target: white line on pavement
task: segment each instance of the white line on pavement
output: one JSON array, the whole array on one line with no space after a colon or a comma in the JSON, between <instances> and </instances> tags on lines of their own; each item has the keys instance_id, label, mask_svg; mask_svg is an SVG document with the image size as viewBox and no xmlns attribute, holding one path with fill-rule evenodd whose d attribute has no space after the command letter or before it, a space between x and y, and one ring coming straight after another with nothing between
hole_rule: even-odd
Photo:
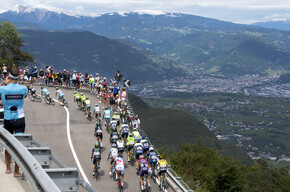
<instances>
[{"instance_id":1,"label":"white line on pavement","mask_svg":"<svg viewBox=\"0 0 290 192\"><path fill-rule=\"evenodd\" d=\"M85 174L81 165L78 158L72 143L70 132L69 114L69 109L68 111L67 107L64 106L65 111L66 109L67 117L67 135L69 144L73 155L76 163L80 172L81 172L81 174L85 181L90 185L91 185L86 175Z\"/></svg>"}]
</instances>

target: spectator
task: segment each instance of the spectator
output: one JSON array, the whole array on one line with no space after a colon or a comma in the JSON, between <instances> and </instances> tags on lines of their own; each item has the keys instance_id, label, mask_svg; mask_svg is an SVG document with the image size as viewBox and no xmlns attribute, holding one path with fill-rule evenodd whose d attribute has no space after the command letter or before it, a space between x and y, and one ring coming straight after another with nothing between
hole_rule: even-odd
<instances>
[{"instance_id":1,"label":"spectator","mask_svg":"<svg viewBox=\"0 0 290 192\"><path fill-rule=\"evenodd\" d=\"M19 65L18 67L19 75L19 80L22 81L23 77L22 73L22 69Z\"/></svg>"},{"instance_id":2,"label":"spectator","mask_svg":"<svg viewBox=\"0 0 290 192\"><path fill-rule=\"evenodd\" d=\"M25 119L23 107L24 99L27 95L27 90L25 86L21 85L18 84L19 73L18 69L15 67L11 69L11 73L5 78L5 82L6 86L4 86L0 87L0 93L4 110L4 128L10 132L12 134L23 134L25 131ZM5 173L10 175L11 171L11 165L10 167L11 159L11 155L6 151L5 150L5 155L6 169ZM14 176L17 177L21 177L22 175L20 171L19 172L19 167L15 162Z\"/></svg>"},{"instance_id":3,"label":"spectator","mask_svg":"<svg viewBox=\"0 0 290 192\"><path fill-rule=\"evenodd\" d=\"M135 117L134 123L133 121L133 126L139 130L140 132L140 127L141 129L140 124L140 120L137 114Z\"/></svg>"},{"instance_id":4,"label":"spectator","mask_svg":"<svg viewBox=\"0 0 290 192\"><path fill-rule=\"evenodd\" d=\"M119 72L121 71L117 71L117 75L116 73L115 78L117 82L118 85L119 83L121 80L121 78L124 76Z\"/></svg>"},{"instance_id":5,"label":"spectator","mask_svg":"<svg viewBox=\"0 0 290 192\"><path fill-rule=\"evenodd\" d=\"M40 80L40 84L43 85L44 83L44 72L41 68L39 72Z\"/></svg>"},{"instance_id":6,"label":"spectator","mask_svg":"<svg viewBox=\"0 0 290 192\"><path fill-rule=\"evenodd\" d=\"M7 67L4 63L2 67L2 72L4 76L4 79L7 75Z\"/></svg>"}]
</instances>

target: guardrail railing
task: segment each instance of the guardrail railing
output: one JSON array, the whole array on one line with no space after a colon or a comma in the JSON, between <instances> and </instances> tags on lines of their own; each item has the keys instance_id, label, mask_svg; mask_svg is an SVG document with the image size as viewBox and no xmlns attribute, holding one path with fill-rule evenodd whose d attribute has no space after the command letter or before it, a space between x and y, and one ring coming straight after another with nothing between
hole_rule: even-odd
<instances>
[{"instance_id":1,"label":"guardrail railing","mask_svg":"<svg viewBox=\"0 0 290 192\"><path fill-rule=\"evenodd\" d=\"M169 164L166 174L168 176L166 177L167 181L172 189L173 190L177 192L195 192L181 179L183 178L179 177L171 167ZM135 118L135 114L133 109L127 97L126 100L125 100L129 114L129 116L133 119ZM149 142L150 146L153 146L145 132L142 130L139 131L141 135L145 135L148 142ZM156 149L155 151L158 157L160 156L160 155ZM166 189L161 189L166 192ZM169 177L169 181L168 179Z\"/></svg>"},{"instance_id":2,"label":"guardrail railing","mask_svg":"<svg viewBox=\"0 0 290 192\"><path fill-rule=\"evenodd\" d=\"M79 176L78 171L75 167L67 167L59 160L54 156L53 156L50 148L43 146L32 138L32 135L28 134L20 134L12 135L5 129L0 124L0 144L8 151L11 156L19 166L28 180L34 191L45 192L59 192L63 191L68 192L77 192L79 185L89 192L96 192L96 190ZM53 161L59 168L51 168L51 161Z\"/></svg>"}]
</instances>

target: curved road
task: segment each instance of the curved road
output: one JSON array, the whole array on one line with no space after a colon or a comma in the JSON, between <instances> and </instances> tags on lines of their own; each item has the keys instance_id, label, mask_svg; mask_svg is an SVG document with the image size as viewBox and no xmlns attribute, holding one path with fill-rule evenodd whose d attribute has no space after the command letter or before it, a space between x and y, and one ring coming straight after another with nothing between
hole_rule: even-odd
<instances>
[{"instance_id":1,"label":"curved road","mask_svg":"<svg viewBox=\"0 0 290 192\"><path fill-rule=\"evenodd\" d=\"M33 102L26 98L24 107L26 119L26 133L32 134L35 140L45 146L49 146L52 150L52 153L67 166L77 167L77 165L72 154L67 137L67 126L66 122L67 116L65 109L57 103L53 106L47 105L44 101L41 103ZM102 159L100 167L100 178L97 182L92 175L92 162L90 161L91 151L95 143L94 130L95 126L95 122L93 119L91 122L86 119L84 112L78 110L76 103L73 102L73 91L62 89L69 104L68 108L70 115L70 131L72 142L78 158L86 176L93 187L98 191L117 191L117 183L113 181L113 179L109 177L109 163L106 159L109 152L109 136L105 130L103 134L104 138L104 148L102 152ZM139 186L139 179L136 174L135 169L127 163L127 155L124 155L125 163L125 170L124 191L131 192L135 192L140 191ZM83 92L90 97L92 106L99 101L96 96L89 93ZM151 187L151 191L159 191L157 184L154 184L152 180L150 180ZM55 98L55 88L48 88L52 97ZM40 92L40 87L35 86L39 95Z\"/></svg>"}]
</instances>

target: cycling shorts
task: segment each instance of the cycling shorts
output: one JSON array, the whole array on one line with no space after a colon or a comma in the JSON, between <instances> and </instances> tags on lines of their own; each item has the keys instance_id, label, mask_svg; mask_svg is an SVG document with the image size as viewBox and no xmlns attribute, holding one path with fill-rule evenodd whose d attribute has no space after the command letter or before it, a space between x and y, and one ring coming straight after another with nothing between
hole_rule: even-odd
<instances>
[{"instance_id":1,"label":"cycling shorts","mask_svg":"<svg viewBox=\"0 0 290 192\"><path fill-rule=\"evenodd\" d=\"M161 174L166 173L166 168L165 170L163 169L162 169L158 171L158 175L163 175Z\"/></svg>"},{"instance_id":2,"label":"cycling shorts","mask_svg":"<svg viewBox=\"0 0 290 192\"><path fill-rule=\"evenodd\" d=\"M128 145L127 147L129 152L134 146L133 145Z\"/></svg>"},{"instance_id":3,"label":"cycling shorts","mask_svg":"<svg viewBox=\"0 0 290 192\"><path fill-rule=\"evenodd\" d=\"M144 169L146 168L142 169L142 167L140 171L140 176L143 177L144 176L148 176L148 168Z\"/></svg>"},{"instance_id":4,"label":"cycling shorts","mask_svg":"<svg viewBox=\"0 0 290 192\"><path fill-rule=\"evenodd\" d=\"M97 160L101 160L101 156L95 156L93 160L93 164L95 164Z\"/></svg>"},{"instance_id":5,"label":"cycling shorts","mask_svg":"<svg viewBox=\"0 0 290 192\"><path fill-rule=\"evenodd\" d=\"M127 139L128 135L128 132L123 132L122 134L122 138L125 138L125 135Z\"/></svg>"},{"instance_id":6,"label":"cycling shorts","mask_svg":"<svg viewBox=\"0 0 290 192\"><path fill-rule=\"evenodd\" d=\"M118 153L123 153L124 152L124 148L122 147L120 148L118 148Z\"/></svg>"},{"instance_id":7,"label":"cycling shorts","mask_svg":"<svg viewBox=\"0 0 290 192\"><path fill-rule=\"evenodd\" d=\"M86 105L86 109L89 110L90 110L91 105Z\"/></svg>"},{"instance_id":8,"label":"cycling shorts","mask_svg":"<svg viewBox=\"0 0 290 192\"><path fill-rule=\"evenodd\" d=\"M109 117L105 117L105 121L106 119L109 123L111 120L111 118Z\"/></svg>"},{"instance_id":9,"label":"cycling shorts","mask_svg":"<svg viewBox=\"0 0 290 192\"><path fill-rule=\"evenodd\" d=\"M96 135L96 137L101 137L99 138L103 139L103 136L102 132L97 132Z\"/></svg>"},{"instance_id":10,"label":"cycling shorts","mask_svg":"<svg viewBox=\"0 0 290 192\"><path fill-rule=\"evenodd\" d=\"M124 176L124 172L126 172L123 170L125 169L117 166L116 165L115 169L117 172L120 171L122 176L123 174Z\"/></svg>"},{"instance_id":11,"label":"cycling shorts","mask_svg":"<svg viewBox=\"0 0 290 192\"><path fill-rule=\"evenodd\" d=\"M4 128L10 132L11 134L15 134L19 133L21 134L25 132L25 118L19 118L21 119L13 120L5 120L4 118Z\"/></svg>"}]
</instances>

